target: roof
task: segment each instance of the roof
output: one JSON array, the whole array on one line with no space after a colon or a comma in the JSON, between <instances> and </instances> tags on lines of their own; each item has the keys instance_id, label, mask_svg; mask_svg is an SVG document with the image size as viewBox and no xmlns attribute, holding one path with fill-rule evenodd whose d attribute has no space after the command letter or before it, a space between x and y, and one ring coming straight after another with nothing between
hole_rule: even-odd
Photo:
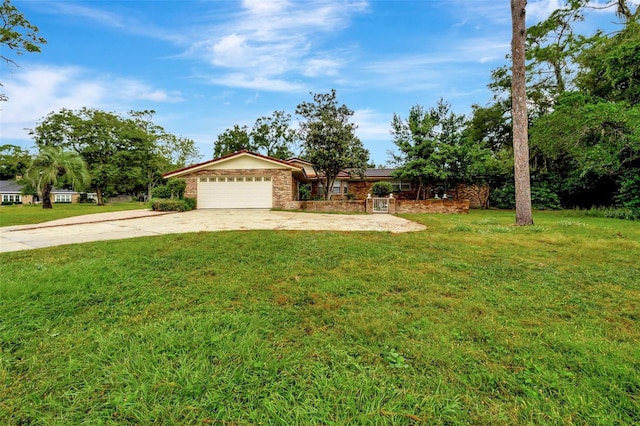
<instances>
[{"instance_id":1,"label":"roof","mask_svg":"<svg viewBox=\"0 0 640 426\"><path fill-rule=\"evenodd\" d=\"M12 193L19 194L21 193L23 185L19 183L14 180L0 180L0 194L8 194ZM59 189L54 187L51 192L53 194L59 193L60 194L65 193L74 194L78 192L72 190L66 189Z\"/></svg>"},{"instance_id":2,"label":"roof","mask_svg":"<svg viewBox=\"0 0 640 426\"><path fill-rule=\"evenodd\" d=\"M0 193L6 194L7 193L20 193L22 189L22 185L18 184L16 181L12 180L0 180Z\"/></svg>"},{"instance_id":3,"label":"roof","mask_svg":"<svg viewBox=\"0 0 640 426\"><path fill-rule=\"evenodd\" d=\"M165 173L161 176L165 178L178 177L200 170L204 169L209 166L218 163L224 162L234 158L245 156L250 156L283 166L283 168L288 168L298 172L306 179L306 174L303 167L291 163L287 161L264 155L246 150L242 150L223 156L204 162L185 167L180 169Z\"/></svg>"}]
</instances>

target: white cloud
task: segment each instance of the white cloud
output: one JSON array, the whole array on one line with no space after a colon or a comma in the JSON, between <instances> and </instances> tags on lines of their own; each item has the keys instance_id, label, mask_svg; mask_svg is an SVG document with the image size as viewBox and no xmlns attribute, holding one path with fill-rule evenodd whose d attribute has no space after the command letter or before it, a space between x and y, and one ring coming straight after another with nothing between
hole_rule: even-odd
<instances>
[{"instance_id":1,"label":"white cloud","mask_svg":"<svg viewBox=\"0 0 640 426\"><path fill-rule=\"evenodd\" d=\"M289 91L301 88L301 84L285 83L286 76L296 75L310 77L335 76L347 61L349 55L334 49L319 56L311 53L321 45L324 38L348 26L352 16L367 11L368 4L364 1L319 0L302 2L243 0L241 11L224 23L200 31L208 36L191 44L188 55L202 58L216 67L228 69L228 74L211 80L217 84L256 89ZM266 87L259 87L259 83L265 83Z\"/></svg>"},{"instance_id":2,"label":"white cloud","mask_svg":"<svg viewBox=\"0 0 640 426\"><path fill-rule=\"evenodd\" d=\"M93 72L74 66L31 66L17 70L3 78L3 91L10 99L1 104L0 124L2 128L2 139L29 140L27 128L33 128L38 121L50 113L62 109L79 109L83 107L106 109L116 109L124 112L135 108L136 102L178 102L182 100L179 92L168 92L134 79L116 78L106 75L97 75Z\"/></svg>"}]
</instances>

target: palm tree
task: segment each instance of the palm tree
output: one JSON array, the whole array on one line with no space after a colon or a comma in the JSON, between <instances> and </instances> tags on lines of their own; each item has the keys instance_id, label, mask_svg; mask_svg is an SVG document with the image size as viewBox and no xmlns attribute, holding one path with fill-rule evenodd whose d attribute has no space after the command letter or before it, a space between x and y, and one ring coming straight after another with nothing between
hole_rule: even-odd
<instances>
[{"instance_id":1,"label":"palm tree","mask_svg":"<svg viewBox=\"0 0 640 426\"><path fill-rule=\"evenodd\" d=\"M70 185L76 190L83 190L90 182L90 176L85 162L79 154L75 152L65 151L60 147L54 147L50 146L42 149L34 159L30 167L26 173L26 179L33 183L34 187L42 191L43 205L44 209L52 209L51 196L51 192L54 186L63 185Z\"/></svg>"}]
</instances>

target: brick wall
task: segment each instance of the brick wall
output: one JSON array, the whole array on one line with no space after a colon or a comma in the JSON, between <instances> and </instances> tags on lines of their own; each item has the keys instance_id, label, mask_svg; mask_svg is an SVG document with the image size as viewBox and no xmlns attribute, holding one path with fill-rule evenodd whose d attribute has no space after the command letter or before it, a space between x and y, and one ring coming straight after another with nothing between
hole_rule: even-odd
<instances>
[{"instance_id":1,"label":"brick wall","mask_svg":"<svg viewBox=\"0 0 640 426\"><path fill-rule=\"evenodd\" d=\"M315 212L365 212L365 204L364 200L350 201L340 201L336 200L334 201L304 201L300 202L300 209L304 211Z\"/></svg>"},{"instance_id":2,"label":"brick wall","mask_svg":"<svg viewBox=\"0 0 640 426\"><path fill-rule=\"evenodd\" d=\"M396 213L469 213L469 200L431 200L395 200L395 207Z\"/></svg>"}]
</instances>

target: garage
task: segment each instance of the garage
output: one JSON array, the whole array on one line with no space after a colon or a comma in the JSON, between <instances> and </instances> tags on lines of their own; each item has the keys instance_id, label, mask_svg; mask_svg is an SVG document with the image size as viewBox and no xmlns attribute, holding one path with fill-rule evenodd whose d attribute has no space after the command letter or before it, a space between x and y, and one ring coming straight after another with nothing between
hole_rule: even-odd
<instances>
[{"instance_id":1,"label":"garage","mask_svg":"<svg viewBox=\"0 0 640 426\"><path fill-rule=\"evenodd\" d=\"M198 208L222 209L243 208L264 208L269 209L273 207L273 197L272 180L270 176L208 176L210 177L199 177L197 192Z\"/></svg>"},{"instance_id":2,"label":"garage","mask_svg":"<svg viewBox=\"0 0 640 426\"><path fill-rule=\"evenodd\" d=\"M186 182L185 197L196 199L198 209L277 209L296 208L292 202L297 200L299 184L310 182L303 167L291 162L243 150L211 160L189 166L163 174L164 179L182 179Z\"/></svg>"}]
</instances>

